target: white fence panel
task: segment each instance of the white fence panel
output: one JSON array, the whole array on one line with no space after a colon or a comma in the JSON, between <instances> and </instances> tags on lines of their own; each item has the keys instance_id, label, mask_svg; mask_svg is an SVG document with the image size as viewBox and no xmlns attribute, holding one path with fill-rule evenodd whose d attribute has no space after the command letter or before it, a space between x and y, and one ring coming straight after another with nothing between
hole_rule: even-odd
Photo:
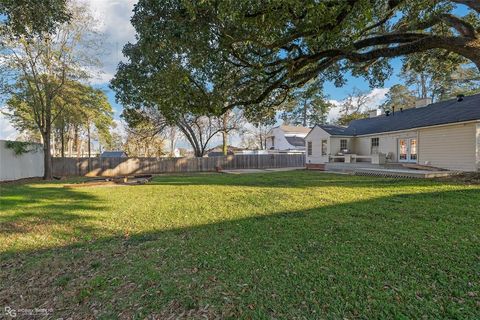
<instances>
[{"instance_id":1,"label":"white fence panel","mask_svg":"<svg viewBox=\"0 0 480 320\"><path fill-rule=\"evenodd\" d=\"M44 164L43 151L41 145L33 151L32 151L18 155L11 149L7 148L5 140L0 140L0 181L7 181L35 177L42 177L44 173Z\"/></svg>"}]
</instances>

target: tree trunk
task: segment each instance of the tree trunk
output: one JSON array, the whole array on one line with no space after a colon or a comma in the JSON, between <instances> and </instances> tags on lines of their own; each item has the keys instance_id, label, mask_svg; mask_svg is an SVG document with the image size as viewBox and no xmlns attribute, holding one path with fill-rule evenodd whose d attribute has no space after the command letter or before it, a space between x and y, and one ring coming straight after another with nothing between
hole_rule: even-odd
<instances>
[{"instance_id":1,"label":"tree trunk","mask_svg":"<svg viewBox=\"0 0 480 320\"><path fill-rule=\"evenodd\" d=\"M170 155L171 157L175 157L175 152L176 138L176 134L175 130L177 130L173 127L172 126L170 133Z\"/></svg>"},{"instance_id":2,"label":"tree trunk","mask_svg":"<svg viewBox=\"0 0 480 320\"><path fill-rule=\"evenodd\" d=\"M61 132L61 157L64 158L65 158L65 135L64 128L62 125Z\"/></svg>"},{"instance_id":3,"label":"tree trunk","mask_svg":"<svg viewBox=\"0 0 480 320\"><path fill-rule=\"evenodd\" d=\"M480 72L480 38L466 40L462 37L457 37L450 41L446 41L443 43L441 43L439 47L443 48L461 55L470 60L475 64Z\"/></svg>"},{"instance_id":4,"label":"tree trunk","mask_svg":"<svg viewBox=\"0 0 480 320\"><path fill-rule=\"evenodd\" d=\"M421 86L421 98L425 99L426 97L427 99L427 94L426 81L424 73L422 72L420 76Z\"/></svg>"},{"instance_id":5,"label":"tree trunk","mask_svg":"<svg viewBox=\"0 0 480 320\"><path fill-rule=\"evenodd\" d=\"M88 171L90 172L92 170L91 161L91 139L90 128L90 124L88 124L87 129L87 130L88 148Z\"/></svg>"},{"instance_id":6,"label":"tree trunk","mask_svg":"<svg viewBox=\"0 0 480 320\"><path fill-rule=\"evenodd\" d=\"M201 157L201 151L195 147L193 147L194 156L197 157Z\"/></svg>"},{"instance_id":7,"label":"tree trunk","mask_svg":"<svg viewBox=\"0 0 480 320\"><path fill-rule=\"evenodd\" d=\"M193 148L195 157L203 157L204 153L204 147L199 143L197 138L193 130L189 124L185 122L178 122L177 125L187 139L190 144Z\"/></svg>"},{"instance_id":8,"label":"tree trunk","mask_svg":"<svg viewBox=\"0 0 480 320\"><path fill-rule=\"evenodd\" d=\"M170 142L170 157L175 157L175 143L173 139L171 139Z\"/></svg>"},{"instance_id":9,"label":"tree trunk","mask_svg":"<svg viewBox=\"0 0 480 320\"><path fill-rule=\"evenodd\" d=\"M304 102L303 109L303 113L302 118L303 116L303 126L306 127L307 125L307 104L308 103Z\"/></svg>"},{"instance_id":10,"label":"tree trunk","mask_svg":"<svg viewBox=\"0 0 480 320\"><path fill-rule=\"evenodd\" d=\"M87 132L88 148L88 156L90 159L91 155L91 141L90 126L87 127Z\"/></svg>"},{"instance_id":11,"label":"tree trunk","mask_svg":"<svg viewBox=\"0 0 480 320\"><path fill-rule=\"evenodd\" d=\"M80 145L78 129L79 128L75 127L74 132L74 138L76 150L77 158L81 157L80 156Z\"/></svg>"},{"instance_id":12,"label":"tree trunk","mask_svg":"<svg viewBox=\"0 0 480 320\"><path fill-rule=\"evenodd\" d=\"M73 153L73 144L72 129L70 126L67 131L67 151L68 157L72 157Z\"/></svg>"},{"instance_id":13,"label":"tree trunk","mask_svg":"<svg viewBox=\"0 0 480 320\"><path fill-rule=\"evenodd\" d=\"M50 145L51 149L51 153L52 157L55 157L56 155L56 149L57 141L55 131L54 131L52 132L51 133L51 140L52 140Z\"/></svg>"},{"instance_id":14,"label":"tree trunk","mask_svg":"<svg viewBox=\"0 0 480 320\"><path fill-rule=\"evenodd\" d=\"M228 147L227 143L228 143L227 139L228 135L226 131L222 131L222 137L223 143L222 148L223 154L225 157L228 153Z\"/></svg>"},{"instance_id":15,"label":"tree trunk","mask_svg":"<svg viewBox=\"0 0 480 320\"><path fill-rule=\"evenodd\" d=\"M51 152L50 148L51 148L50 134L49 130L45 130L47 131L42 133L43 140L44 162L44 174L43 179L46 180L51 180L52 178L52 159Z\"/></svg>"},{"instance_id":16,"label":"tree trunk","mask_svg":"<svg viewBox=\"0 0 480 320\"><path fill-rule=\"evenodd\" d=\"M228 121L229 111L228 111L224 113L222 117L222 127L223 125L222 138L223 145L222 147L223 155L226 156L228 152L227 143L229 142L227 141L228 135L227 129Z\"/></svg>"},{"instance_id":17,"label":"tree trunk","mask_svg":"<svg viewBox=\"0 0 480 320\"><path fill-rule=\"evenodd\" d=\"M266 138L262 135L264 134L260 134L259 136L260 148L261 150L265 150L266 148Z\"/></svg>"}]
</instances>

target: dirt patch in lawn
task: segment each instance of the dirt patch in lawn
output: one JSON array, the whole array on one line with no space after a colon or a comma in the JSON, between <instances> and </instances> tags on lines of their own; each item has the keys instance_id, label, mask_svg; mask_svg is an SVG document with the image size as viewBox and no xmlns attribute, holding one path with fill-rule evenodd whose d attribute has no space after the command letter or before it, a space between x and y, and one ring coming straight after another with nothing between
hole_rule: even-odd
<instances>
[{"instance_id":1,"label":"dirt patch in lawn","mask_svg":"<svg viewBox=\"0 0 480 320\"><path fill-rule=\"evenodd\" d=\"M457 175L449 176L451 177L438 178L437 180L445 182L450 182L450 181L458 183L471 184L477 185L480 184L480 172L471 172L469 173L462 173Z\"/></svg>"},{"instance_id":2,"label":"dirt patch in lawn","mask_svg":"<svg viewBox=\"0 0 480 320\"><path fill-rule=\"evenodd\" d=\"M9 185L22 184L31 183L44 182L43 178L39 177L34 177L30 178L25 178L21 179L4 181L0 181L0 185Z\"/></svg>"}]
</instances>

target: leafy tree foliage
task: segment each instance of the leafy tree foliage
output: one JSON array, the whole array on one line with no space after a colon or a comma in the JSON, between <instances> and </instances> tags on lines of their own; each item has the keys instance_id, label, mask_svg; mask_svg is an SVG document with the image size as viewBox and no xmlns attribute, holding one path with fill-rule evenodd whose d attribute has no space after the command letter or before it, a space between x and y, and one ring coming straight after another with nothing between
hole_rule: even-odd
<instances>
[{"instance_id":1,"label":"leafy tree foliage","mask_svg":"<svg viewBox=\"0 0 480 320\"><path fill-rule=\"evenodd\" d=\"M166 1L139 0L132 21L137 33L137 43L125 45L124 52L131 62L120 65L114 84L119 98L126 106L143 105L160 108L168 118L171 111L186 108L189 112L218 114L240 105L249 119L273 117L278 106L285 102L291 91L313 79L334 81L338 85L345 83L344 74L349 70L353 75L366 77L372 86L380 85L392 73L387 59L437 49L464 57L480 68L479 2L470 0L391 0L301 1L297 0L251 1L178 0ZM455 8L458 4L468 9L468 16L456 15Z\"/></svg>"},{"instance_id":2,"label":"leafy tree foliage","mask_svg":"<svg viewBox=\"0 0 480 320\"><path fill-rule=\"evenodd\" d=\"M105 146L112 144L112 136L109 130L114 126L113 117L113 109L109 102L107 97L103 91L77 82L71 82L61 97L65 106L63 110L55 124L54 129L58 131L61 139L61 143L60 147L63 157L65 148L64 137L66 133L73 131L73 135L78 155L80 147L79 137L82 132L85 136L88 157L91 156L92 137L96 137L100 144Z\"/></svg>"},{"instance_id":3,"label":"leafy tree foliage","mask_svg":"<svg viewBox=\"0 0 480 320\"><path fill-rule=\"evenodd\" d=\"M92 125L97 131L98 139L106 145L112 144L112 137L110 133L110 129L113 125L113 111L107 97L103 91L89 87L84 87L81 97L81 106L79 110L81 114L82 123L87 134L87 141L88 157L91 157L91 133Z\"/></svg>"},{"instance_id":4,"label":"leafy tree foliage","mask_svg":"<svg viewBox=\"0 0 480 320\"><path fill-rule=\"evenodd\" d=\"M165 155L165 140L163 136L159 134L153 135L144 135L139 132L135 130L128 130L125 143L118 145L112 147L111 150L117 150L124 149L129 156L134 157L160 157Z\"/></svg>"},{"instance_id":5,"label":"leafy tree foliage","mask_svg":"<svg viewBox=\"0 0 480 320\"><path fill-rule=\"evenodd\" d=\"M39 146L35 143L34 142L16 141L6 141L5 146L7 149L11 149L15 154L16 155L21 155L29 152L36 151Z\"/></svg>"},{"instance_id":6,"label":"leafy tree foliage","mask_svg":"<svg viewBox=\"0 0 480 320\"><path fill-rule=\"evenodd\" d=\"M286 102L281 118L286 124L299 125L306 127L312 127L316 124L321 124L326 123L328 112L333 106L326 98L323 94L321 85L316 82L305 84L304 87L294 90L289 98Z\"/></svg>"},{"instance_id":7,"label":"leafy tree foliage","mask_svg":"<svg viewBox=\"0 0 480 320\"><path fill-rule=\"evenodd\" d=\"M234 133L238 133L243 131L244 122L244 118L242 113L238 110L228 110L222 115L216 118L216 125L220 130L222 137L222 151L225 156L228 152L228 136Z\"/></svg>"},{"instance_id":8,"label":"leafy tree foliage","mask_svg":"<svg viewBox=\"0 0 480 320\"><path fill-rule=\"evenodd\" d=\"M44 178L48 179L52 178L51 163L51 140L52 126L65 109L60 101L63 94L67 94L69 81L84 79L90 75L86 70L98 64L98 60L92 50L98 47L98 39L92 25L92 19L85 7L72 5L69 9L72 15L71 22L60 25L54 34L45 33L27 36L21 35L17 37L13 30L9 29L7 34L2 34L2 41L0 45L0 68L2 93L11 98L9 102L10 108L17 109L20 119L41 134L44 148Z\"/></svg>"},{"instance_id":9,"label":"leafy tree foliage","mask_svg":"<svg viewBox=\"0 0 480 320\"><path fill-rule=\"evenodd\" d=\"M416 89L416 96L420 98L431 98L433 102L450 98L460 94L472 94L480 92L480 71L474 67L465 58L449 52L443 52L439 50L434 50L433 54L421 53L414 54L404 59L401 76L405 79L406 84Z\"/></svg>"},{"instance_id":10,"label":"leafy tree foliage","mask_svg":"<svg viewBox=\"0 0 480 320\"><path fill-rule=\"evenodd\" d=\"M266 147L266 142L269 131L272 129L272 125L265 123L257 123L243 133L242 138L241 144L243 148L254 150L266 150L267 146Z\"/></svg>"},{"instance_id":11,"label":"leafy tree foliage","mask_svg":"<svg viewBox=\"0 0 480 320\"><path fill-rule=\"evenodd\" d=\"M383 110L397 110L397 112L401 108L407 109L415 106L416 97L408 88L402 85L393 85L390 89L386 96L386 101L382 105Z\"/></svg>"},{"instance_id":12,"label":"leafy tree foliage","mask_svg":"<svg viewBox=\"0 0 480 320\"><path fill-rule=\"evenodd\" d=\"M0 0L0 13L3 17L0 21L0 26L2 33L6 33L6 29L9 29L8 33L12 36L29 36L47 33L52 33L58 25L69 21L72 15L68 12L66 0Z\"/></svg>"},{"instance_id":13,"label":"leafy tree foliage","mask_svg":"<svg viewBox=\"0 0 480 320\"><path fill-rule=\"evenodd\" d=\"M103 145L105 148L105 150L122 150L126 151L127 155L135 157L136 156L134 152L132 154L131 145L129 142L130 134L130 132L127 133L126 141L125 143L123 142L124 138L120 133L111 130L110 135L110 139L107 140Z\"/></svg>"},{"instance_id":14,"label":"leafy tree foliage","mask_svg":"<svg viewBox=\"0 0 480 320\"><path fill-rule=\"evenodd\" d=\"M337 119L336 123L339 125L348 126L349 123L354 120L363 119L368 117L368 113L366 112L355 111L355 112L347 114L343 114Z\"/></svg>"},{"instance_id":15,"label":"leafy tree foliage","mask_svg":"<svg viewBox=\"0 0 480 320\"><path fill-rule=\"evenodd\" d=\"M90 157L90 153L91 138L93 133L91 130L95 130L99 141L105 145L110 143L111 138L110 129L113 125L113 110L104 92L78 82L69 80L65 84L62 88L62 92L52 101L52 132L60 139L59 148L62 158L65 154L65 151L68 140L73 139L78 152L79 150L79 137L82 132L86 135L88 153ZM7 102L7 110L6 115L16 128L20 131L37 132L38 128L31 107L32 101L28 100L28 96L19 91L10 98ZM56 149L54 144L53 149Z\"/></svg>"},{"instance_id":16,"label":"leafy tree foliage","mask_svg":"<svg viewBox=\"0 0 480 320\"><path fill-rule=\"evenodd\" d=\"M353 88L352 92L340 103L340 113L339 117L336 121L337 124L342 125L348 125L351 121L368 117L368 111L371 107L372 99L367 92L362 91L357 88Z\"/></svg>"}]
</instances>

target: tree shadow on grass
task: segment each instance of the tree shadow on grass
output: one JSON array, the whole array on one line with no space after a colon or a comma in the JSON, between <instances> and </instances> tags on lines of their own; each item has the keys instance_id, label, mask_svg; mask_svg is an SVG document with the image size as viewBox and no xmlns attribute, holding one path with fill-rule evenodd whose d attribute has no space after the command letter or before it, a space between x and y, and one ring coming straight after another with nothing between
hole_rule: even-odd
<instances>
[{"instance_id":1,"label":"tree shadow on grass","mask_svg":"<svg viewBox=\"0 0 480 320\"><path fill-rule=\"evenodd\" d=\"M89 226L87 222L93 218L79 213L82 211L90 210L97 211L102 210L103 207L94 195L76 190L64 188L62 184L56 184L46 187L40 187L28 184L22 184L1 188L0 199L0 204L2 211L0 214L0 235L12 236L16 234L22 234L41 231L44 228L55 226L60 227L70 225L74 225L77 232L94 232L93 227ZM23 210L17 210L20 206ZM68 229L63 231L68 233Z\"/></svg>"},{"instance_id":2,"label":"tree shadow on grass","mask_svg":"<svg viewBox=\"0 0 480 320\"><path fill-rule=\"evenodd\" d=\"M477 189L460 190L384 197L293 212L285 212L181 229L164 230L121 237L112 237L65 247L25 252L16 256L0 255L0 300L4 305L16 308L53 308L55 317L144 318L286 318L422 318L474 318L478 313L478 249L480 245L477 232L480 226L480 196Z\"/></svg>"}]
</instances>

